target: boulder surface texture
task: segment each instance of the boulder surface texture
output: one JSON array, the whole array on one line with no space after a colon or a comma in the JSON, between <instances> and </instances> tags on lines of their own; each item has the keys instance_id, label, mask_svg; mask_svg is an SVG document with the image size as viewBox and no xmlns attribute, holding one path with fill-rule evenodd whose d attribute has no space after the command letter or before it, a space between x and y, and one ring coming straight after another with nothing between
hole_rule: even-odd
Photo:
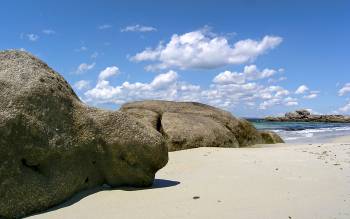
<instances>
[{"instance_id":1,"label":"boulder surface texture","mask_svg":"<svg viewBox=\"0 0 350 219\"><path fill-rule=\"evenodd\" d=\"M156 172L168 162L168 150L163 136L155 129L141 122L124 112L120 111L108 111L89 107L82 103L63 77L50 68L44 63L28 53L19 51L2 51L0 55L0 218L15 218L20 217L49 208L62 202L79 191L105 184L112 186L151 186Z\"/></svg>"},{"instance_id":2,"label":"boulder surface texture","mask_svg":"<svg viewBox=\"0 0 350 219\"><path fill-rule=\"evenodd\" d=\"M270 132L260 132L248 121L234 117L231 113L214 107L199 103L191 102L179 102L150 100L151 101L143 101L124 104L120 110L130 114L139 119L146 125L161 133L165 138L169 151L173 151L191 148L202 147L244 147L256 144L279 143L284 142L277 134Z\"/></svg>"}]
</instances>

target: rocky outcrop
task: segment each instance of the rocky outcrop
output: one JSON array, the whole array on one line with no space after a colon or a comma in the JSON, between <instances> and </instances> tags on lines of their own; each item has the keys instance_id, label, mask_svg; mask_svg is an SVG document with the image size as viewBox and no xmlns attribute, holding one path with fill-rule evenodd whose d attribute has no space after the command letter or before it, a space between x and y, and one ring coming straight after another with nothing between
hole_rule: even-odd
<instances>
[{"instance_id":1,"label":"rocky outcrop","mask_svg":"<svg viewBox=\"0 0 350 219\"><path fill-rule=\"evenodd\" d=\"M89 107L82 103L62 76L55 72L44 63L28 53L16 51L5 51L0 53L0 217L13 218L24 216L45 209L62 202L78 191L104 184L112 186L148 186L152 184L156 171L163 167L168 161L168 151L163 137L156 129L139 121L127 113L119 111L113 112ZM152 118L158 114L150 112L146 117ZM157 124L157 120L148 122Z\"/></svg>"},{"instance_id":2,"label":"rocky outcrop","mask_svg":"<svg viewBox=\"0 0 350 219\"><path fill-rule=\"evenodd\" d=\"M284 141L275 134L266 132L260 133L247 121L243 119L239 119L235 117L230 113L220 109L203 104L191 102L183 102L157 101L153 100L151 101L144 101L129 103L122 106L121 111L125 112L139 119L146 125L160 132L165 137L169 151L173 151L191 148L202 147L244 147L256 144L269 143L279 143Z\"/></svg>"},{"instance_id":3,"label":"rocky outcrop","mask_svg":"<svg viewBox=\"0 0 350 219\"><path fill-rule=\"evenodd\" d=\"M283 140L280 136L273 132L269 131L261 131L261 135L264 140L265 143L268 144L281 143L285 142Z\"/></svg>"},{"instance_id":4,"label":"rocky outcrop","mask_svg":"<svg viewBox=\"0 0 350 219\"><path fill-rule=\"evenodd\" d=\"M266 117L265 120L270 121L286 122L290 121L301 122L324 122L345 123L350 123L350 116L338 115L314 115L309 112L310 111L304 110L297 110L294 112L290 112L285 114L285 116L281 117Z\"/></svg>"}]
</instances>

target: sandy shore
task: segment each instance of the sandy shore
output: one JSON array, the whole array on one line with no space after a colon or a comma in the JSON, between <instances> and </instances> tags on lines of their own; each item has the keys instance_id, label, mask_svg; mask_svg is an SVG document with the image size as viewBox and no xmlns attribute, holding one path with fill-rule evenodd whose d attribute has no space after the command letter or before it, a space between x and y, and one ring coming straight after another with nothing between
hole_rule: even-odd
<instances>
[{"instance_id":1,"label":"sandy shore","mask_svg":"<svg viewBox=\"0 0 350 219\"><path fill-rule=\"evenodd\" d=\"M342 136L344 137L339 137L334 139L332 142L337 143L350 143L350 136Z\"/></svg>"},{"instance_id":2,"label":"sandy shore","mask_svg":"<svg viewBox=\"0 0 350 219\"><path fill-rule=\"evenodd\" d=\"M85 218L132 218L226 218L279 219L300 218L311 219L350 218L350 137L340 139L333 143L321 144L293 145L283 144L259 148L242 148L236 149L214 148L201 148L170 153L170 160L167 166L157 173L154 188L141 190L123 189L96 191L79 194L68 202L45 213L33 216L30 218Z\"/></svg>"}]
</instances>

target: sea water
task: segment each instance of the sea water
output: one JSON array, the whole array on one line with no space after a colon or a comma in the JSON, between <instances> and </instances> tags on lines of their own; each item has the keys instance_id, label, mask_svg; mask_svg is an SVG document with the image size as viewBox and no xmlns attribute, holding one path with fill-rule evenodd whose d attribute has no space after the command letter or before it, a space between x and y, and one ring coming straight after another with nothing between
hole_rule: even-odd
<instances>
[{"instance_id":1,"label":"sea water","mask_svg":"<svg viewBox=\"0 0 350 219\"><path fill-rule=\"evenodd\" d=\"M246 119L253 123L255 127L259 130L268 130L273 131L280 135L286 143L298 142L302 143L317 142L326 142L334 138L343 136L350 135L350 123L336 123L314 122L275 122L267 121L263 119L256 119L249 118Z\"/></svg>"}]
</instances>

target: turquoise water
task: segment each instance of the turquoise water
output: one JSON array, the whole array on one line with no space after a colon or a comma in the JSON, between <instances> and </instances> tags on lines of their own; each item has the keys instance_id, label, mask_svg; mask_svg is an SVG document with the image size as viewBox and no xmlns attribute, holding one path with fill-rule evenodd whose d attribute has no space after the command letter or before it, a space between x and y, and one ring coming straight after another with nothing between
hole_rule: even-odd
<instances>
[{"instance_id":1,"label":"turquoise water","mask_svg":"<svg viewBox=\"0 0 350 219\"><path fill-rule=\"evenodd\" d=\"M287 142L325 142L333 138L350 135L350 123L332 123L310 122L270 122L263 119L247 119L253 123L256 128L260 130L269 130L273 131L277 133Z\"/></svg>"}]
</instances>

